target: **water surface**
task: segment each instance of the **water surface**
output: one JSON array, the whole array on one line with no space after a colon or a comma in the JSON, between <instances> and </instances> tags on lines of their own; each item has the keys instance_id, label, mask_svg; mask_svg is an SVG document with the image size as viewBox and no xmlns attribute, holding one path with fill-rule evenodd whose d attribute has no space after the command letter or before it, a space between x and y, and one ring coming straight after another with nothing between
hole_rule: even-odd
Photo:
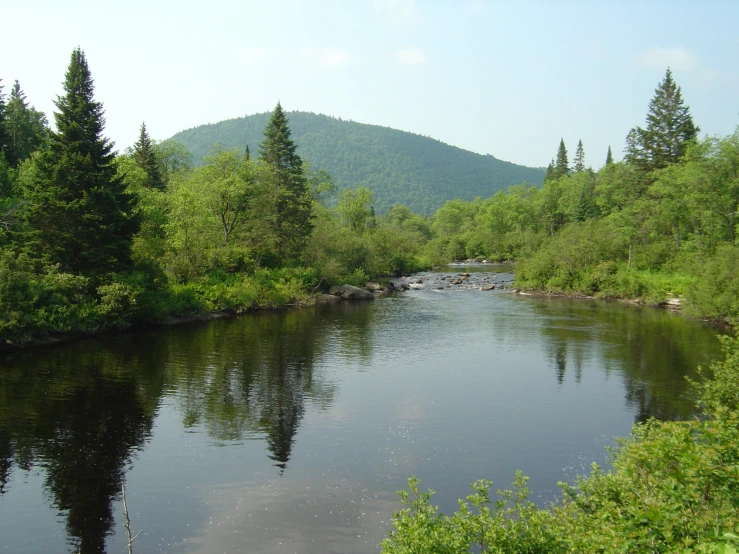
<instances>
[{"instance_id":1,"label":"water surface","mask_svg":"<svg viewBox=\"0 0 739 554\"><path fill-rule=\"evenodd\" d=\"M473 480L486 478L507 487L518 468L531 477L535 500L543 503L557 496L556 484L605 459L605 447L647 418L681 419L695 415L685 377L720 354L715 329L662 311L594 301L524 297L462 285L436 290L441 274L420 276L424 283L403 294L366 303L333 305L110 336L17 353L0 361L0 553L124 552L120 486L126 481L133 531L143 530L134 550L148 553L281 552L376 552L398 506L396 493L413 473L437 493L434 499L445 511L452 511ZM497 273L498 283L511 276Z\"/></svg>"}]
</instances>

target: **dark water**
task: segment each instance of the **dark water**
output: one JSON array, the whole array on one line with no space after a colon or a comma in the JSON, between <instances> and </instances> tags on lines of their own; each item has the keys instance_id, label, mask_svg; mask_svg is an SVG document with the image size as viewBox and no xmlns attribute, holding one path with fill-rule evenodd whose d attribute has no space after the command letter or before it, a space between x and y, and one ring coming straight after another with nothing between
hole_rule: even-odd
<instances>
[{"instance_id":1,"label":"dark water","mask_svg":"<svg viewBox=\"0 0 739 554\"><path fill-rule=\"evenodd\" d=\"M425 282L421 288L370 303L320 307L106 337L16 354L0 362L0 553L123 552L125 547L120 488L125 480L133 531L144 530L134 546L137 553L284 552L375 552L398 505L395 493L412 473L436 491L435 502L450 512L475 478L492 479L497 487L508 486L517 468L529 474L536 501L556 498L556 482L586 471L591 461L604 461L605 447L646 417L687 418L694 414L684 376L718 356L717 330L661 311L592 301L519 297L504 291L485 292L461 286L439 290Z\"/></svg>"}]
</instances>

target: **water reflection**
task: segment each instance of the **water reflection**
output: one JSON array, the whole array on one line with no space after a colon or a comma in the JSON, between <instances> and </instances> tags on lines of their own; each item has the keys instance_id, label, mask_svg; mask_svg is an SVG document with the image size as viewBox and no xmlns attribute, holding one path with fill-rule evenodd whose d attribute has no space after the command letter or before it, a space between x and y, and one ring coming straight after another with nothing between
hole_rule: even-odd
<instances>
[{"instance_id":1,"label":"water reflection","mask_svg":"<svg viewBox=\"0 0 739 554\"><path fill-rule=\"evenodd\" d=\"M315 484L313 464L322 469L348 464L357 472L391 466L379 449L393 454L393 477L408 474L406 463L434 469L443 465L444 456L470 450L469 459L454 457L455 462L488 471L487 459L515 459L514 439L502 433L515 422L526 459L546 458L547 452L530 450L549 441L544 428L541 440L529 440L519 431L529 424L543 429L548 421L546 399L566 391L575 400L574 386L602 392L597 378L605 375L623 395L623 404L637 422L652 416L675 419L691 417L693 406L684 376L718 352L715 331L678 317L628 306L561 299L521 298L502 293L418 291L372 303L349 304L251 316L197 325L107 337L17 354L3 359L0 371L0 509L15 485L14 474L40 470L47 499L38 499L37 518L44 518L44 502L64 515L69 551L103 553L116 524L113 516L122 483L150 442L162 413L174 414L179 429L206 434L219 446L251 444L263 446L270 461L268 482ZM317 551L331 549L318 540L322 530L300 520L292 532ZM296 446L302 441L332 443L308 462L296 463ZM351 402L338 399L349 391L368 394L367 408L348 417L333 410L352 410ZM326 429L301 435L310 416L326 414ZM495 427L495 440L486 420L495 416L491 397L508 425ZM392 498L397 482L388 480L387 472L371 478L383 480L382 498ZM23 536L5 540L14 552L40 552L22 543ZM466 484L487 474L467 475L456 467L444 468ZM261 477L244 469L232 479L259 485ZM508 391L525 390L536 402L507 398ZM268 543L249 536L249 546L263 551ZM414 440L392 437L387 429L400 429ZM152 500L151 514L169 508ZM265 491L264 506L274 506ZM570 446L560 440L556 452ZM467 490L458 488L449 494L462 495ZM341 505L355 502L336 496ZM397 508L383 501L384 511ZM334 529L337 522L322 514ZM331 482L322 472L320 482ZM201 475L186 477L196 483ZM309 492L300 493L309 504Z\"/></svg>"}]
</instances>

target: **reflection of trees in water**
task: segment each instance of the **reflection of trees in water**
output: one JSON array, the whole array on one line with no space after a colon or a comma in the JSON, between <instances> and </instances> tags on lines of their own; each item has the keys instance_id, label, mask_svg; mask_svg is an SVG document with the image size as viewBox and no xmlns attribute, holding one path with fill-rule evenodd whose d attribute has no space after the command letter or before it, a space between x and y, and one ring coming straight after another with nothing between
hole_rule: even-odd
<instances>
[{"instance_id":1,"label":"reflection of trees in water","mask_svg":"<svg viewBox=\"0 0 739 554\"><path fill-rule=\"evenodd\" d=\"M607 373L615 371L623 376L626 404L635 409L635 421L646 421L650 416L662 419L683 419L691 416L695 410L685 375L694 376L696 367L719 353L716 329L705 327L684 318L651 309L638 310L634 307L603 303L594 310L592 303L575 300L557 299L549 302L537 298L529 304L538 313L552 323L540 326L558 384L563 383L568 363L574 365L576 382L581 382L583 363L589 353L597 359Z\"/></svg>"},{"instance_id":2,"label":"reflection of trees in water","mask_svg":"<svg viewBox=\"0 0 739 554\"><path fill-rule=\"evenodd\" d=\"M158 348L137 341L136 349L131 348L133 337L122 337L119 342L101 341L93 348L83 343L34 353L25 352L13 358L0 374L0 397L7 399L0 407L0 473L6 481L11 464L25 470L35 466L44 467L44 487L56 508L65 512L67 529L71 548L84 554L105 552L105 539L114 528L112 502L118 497L126 468L136 451L142 448L151 430L155 409L162 390L162 377L145 370L134 352L144 350L148 363L157 358Z\"/></svg>"},{"instance_id":3,"label":"reflection of trees in water","mask_svg":"<svg viewBox=\"0 0 739 554\"><path fill-rule=\"evenodd\" d=\"M170 349L174 354L168 365L169 378L180 392L179 400L185 426L203 424L210 435L223 440L239 440L252 434L265 435L270 457L283 472L287 466L297 432L309 402L321 409L327 408L333 403L334 385L323 380L315 368L316 361L322 356L330 337L336 338L334 330L336 312L299 310L267 314L217 323L209 332L191 333L187 336L172 334ZM342 329L352 329L343 340L344 348L351 349L347 342L367 333L369 327L368 310L350 313L364 313L362 317L349 322L342 318Z\"/></svg>"}]
</instances>

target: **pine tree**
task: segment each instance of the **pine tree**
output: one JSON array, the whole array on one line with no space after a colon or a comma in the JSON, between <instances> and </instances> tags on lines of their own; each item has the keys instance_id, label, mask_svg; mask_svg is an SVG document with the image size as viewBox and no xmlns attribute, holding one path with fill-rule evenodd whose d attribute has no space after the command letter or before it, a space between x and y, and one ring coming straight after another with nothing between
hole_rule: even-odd
<instances>
[{"instance_id":1,"label":"pine tree","mask_svg":"<svg viewBox=\"0 0 739 554\"><path fill-rule=\"evenodd\" d=\"M135 198L126 192L122 179L117 175L111 141L103 136L104 114L102 104L93 99L94 86L84 53L78 48L73 51L63 86L65 93L55 101L58 111L54 113L57 131L49 134L48 147L43 149L35 159L34 177L24 184L23 194L27 204L28 244L34 252L69 271L96 277L106 273L124 269L129 265L132 238L138 228Z\"/></svg>"},{"instance_id":2,"label":"pine tree","mask_svg":"<svg viewBox=\"0 0 739 554\"><path fill-rule=\"evenodd\" d=\"M260 146L260 158L272 169L274 177L275 208L276 214L274 230L278 256L284 260L293 260L302 253L305 243L313 228L311 209L312 205L306 176L304 174L302 160L296 152L297 147L292 140L287 118L279 101L264 131L264 140Z\"/></svg>"},{"instance_id":3,"label":"pine tree","mask_svg":"<svg viewBox=\"0 0 739 554\"><path fill-rule=\"evenodd\" d=\"M577 147L575 156L573 162L573 171L576 172L584 171L585 167L584 162L584 158L585 158L583 145L582 140L579 140Z\"/></svg>"},{"instance_id":4,"label":"pine tree","mask_svg":"<svg viewBox=\"0 0 739 554\"><path fill-rule=\"evenodd\" d=\"M647 171L662 168L679 160L685 153L688 145L695 140L700 129L694 125L688 106L684 105L680 88L673 79L671 70L668 68L663 80L656 89L654 97L650 100L646 130L638 127L631 130L627 139L626 159Z\"/></svg>"},{"instance_id":5,"label":"pine tree","mask_svg":"<svg viewBox=\"0 0 739 554\"><path fill-rule=\"evenodd\" d=\"M245 162L249 162L251 159L250 151L249 148L248 143L245 148L244 159Z\"/></svg>"},{"instance_id":6,"label":"pine tree","mask_svg":"<svg viewBox=\"0 0 739 554\"><path fill-rule=\"evenodd\" d=\"M144 183L146 187L160 190L164 189L164 183L160 168L160 164L153 145L144 123L142 123L138 141L134 144L133 151L133 158L136 163L146 174L146 179Z\"/></svg>"},{"instance_id":7,"label":"pine tree","mask_svg":"<svg viewBox=\"0 0 739 554\"><path fill-rule=\"evenodd\" d=\"M11 150L13 154L12 165L17 166L34 152L40 148L48 129L48 122L45 115L28 104L26 97L20 86L16 79L6 109L6 126Z\"/></svg>"},{"instance_id":8,"label":"pine tree","mask_svg":"<svg viewBox=\"0 0 739 554\"><path fill-rule=\"evenodd\" d=\"M569 164L567 150L563 139L561 139L556 158L554 169L554 173L553 177L557 179L569 174Z\"/></svg>"},{"instance_id":9,"label":"pine tree","mask_svg":"<svg viewBox=\"0 0 739 554\"><path fill-rule=\"evenodd\" d=\"M611 148L609 144L606 160L605 165L607 166L613 164L613 158Z\"/></svg>"}]
</instances>

